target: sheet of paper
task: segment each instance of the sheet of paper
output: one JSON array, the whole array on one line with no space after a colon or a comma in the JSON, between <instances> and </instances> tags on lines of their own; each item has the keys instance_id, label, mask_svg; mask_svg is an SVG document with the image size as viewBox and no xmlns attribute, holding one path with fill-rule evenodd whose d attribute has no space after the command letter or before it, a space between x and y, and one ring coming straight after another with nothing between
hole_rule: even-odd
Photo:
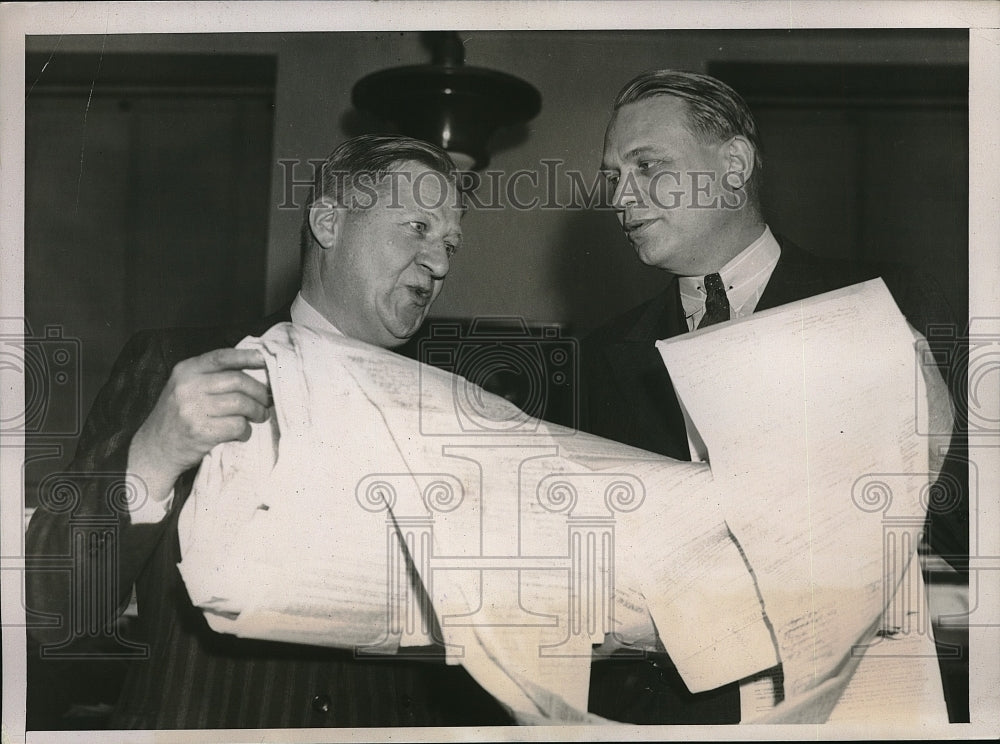
<instances>
[{"instance_id":1,"label":"sheet of paper","mask_svg":"<svg viewBox=\"0 0 1000 744\"><path fill-rule=\"evenodd\" d=\"M794 697L821 684L844 662L844 653L885 606L915 546L926 506L919 497L929 480L926 442L915 434L915 401L925 393L914 389L915 357L911 333L880 279L682 337L657 343L679 394L706 445L712 471L724 500L726 522L753 570L767 616L773 628L784 670L786 696ZM718 383L718 369L734 370L722 388Z\"/></svg>"},{"instance_id":2,"label":"sheet of paper","mask_svg":"<svg viewBox=\"0 0 1000 744\"><path fill-rule=\"evenodd\" d=\"M594 471L562 455L562 439L576 434L568 430L556 432L540 422L530 422L521 430L497 431L499 423L515 421L519 414L503 399L483 395L465 410L456 395L454 376L402 360L398 366L374 365L365 354L351 357L350 370L372 402L379 402L389 432L421 432L422 436L396 436L395 445L412 472L437 473L437 487L424 498L434 523L429 556L414 562L437 612L450 660L462 663L487 689L503 691L499 696L519 714L567 715L570 710L586 714L592 644L602 642L609 629L610 576L613 547L593 542L610 536L615 516L606 503L605 492L616 476ZM591 438L592 464L614 462L618 446ZM419 395L413 395L414 372L419 372ZM595 571L586 572L586 558L596 560ZM537 690L549 691L542 701L535 699Z\"/></svg>"},{"instance_id":3,"label":"sheet of paper","mask_svg":"<svg viewBox=\"0 0 1000 744\"><path fill-rule=\"evenodd\" d=\"M307 637L311 642L345 647L380 644L393 651L399 645L423 645L429 642L427 617L407 624L399 608L417 608L388 506L389 498L403 504L417 497L417 484L393 447L372 447L386 438L385 423L348 375L324 376L322 392L307 390L308 376L281 371L279 363L303 370L320 365L328 342L316 334L293 340L281 328L255 344L263 350L275 400L280 402L270 423L256 426L249 442L218 446L203 465L179 524L183 560L179 566L194 602L216 613L240 613L238 620L212 619L230 632L248 636L265 632L276 641ZM394 483L392 493L377 485L362 493L357 487L368 473L406 473Z\"/></svg>"},{"instance_id":4,"label":"sheet of paper","mask_svg":"<svg viewBox=\"0 0 1000 744\"><path fill-rule=\"evenodd\" d=\"M764 702L744 721L748 723L808 723L823 722L869 726L876 720L879 724L936 725L946 724L949 720L943 692L936 651L925 600L926 596L922 574L917 569L907 573L907 581L915 586L922 611L911 614L902 627L891 626L883 619L867 630L835 674L814 687L769 709Z\"/></svg>"},{"instance_id":5,"label":"sheet of paper","mask_svg":"<svg viewBox=\"0 0 1000 744\"><path fill-rule=\"evenodd\" d=\"M650 504L621 519L621 532L629 559L644 567L638 580L661 641L691 692L710 690L777 664L777 652L771 632L767 626L753 577L726 525L723 510L724 498L706 465L697 463L679 463L668 469L653 465L632 468L644 484Z\"/></svg>"},{"instance_id":6,"label":"sheet of paper","mask_svg":"<svg viewBox=\"0 0 1000 744\"><path fill-rule=\"evenodd\" d=\"M610 625L596 607L577 607L584 598L601 599L592 588L577 593L581 560L572 543L599 533L568 529L570 507L553 477L586 485L593 472L560 456L558 440L540 421L513 436L494 428L514 412L509 402L490 396L482 420L461 421L454 402L454 377L362 344L284 327L261 338L278 413L277 434L260 428L250 442L218 447L207 460L182 517L182 574L213 628L243 636L348 647L375 645L387 652L436 641L444 644L451 661L463 664L517 714L586 718L591 644L602 641ZM606 476L592 488L584 487L574 513L612 525L605 503ZM586 577L596 586L609 587L607 566ZM467 436L472 423L484 436ZM441 628L441 637L430 636L432 624Z\"/></svg>"},{"instance_id":7,"label":"sheet of paper","mask_svg":"<svg viewBox=\"0 0 1000 744\"><path fill-rule=\"evenodd\" d=\"M256 341L266 353L278 415L274 424L256 427L250 442L219 446L208 456L181 519L182 575L213 628L248 637L405 653L408 646L438 643L523 722L594 722L586 710L592 649L666 647L691 690L708 689L758 673L782 661L790 700L812 693L837 701L836 678L850 649L880 615L919 529L920 447L899 417L868 420L894 400L913 408L913 359L906 327L854 316L880 310L868 296L841 293L833 310L793 306L751 320L725 344L697 332L660 348L707 448L711 464L680 462L528 418L508 402L448 373L360 343L283 323ZM872 367L906 370L906 385L893 375L872 378L855 343L887 355ZM886 475L892 481L891 550L886 550L885 510L877 498ZM751 362L750 370L705 361L713 353ZM772 373L763 397L746 392L764 371ZM873 334L832 332L858 323L871 325Z\"/></svg>"},{"instance_id":8,"label":"sheet of paper","mask_svg":"<svg viewBox=\"0 0 1000 744\"><path fill-rule=\"evenodd\" d=\"M876 720L881 724L930 725L947 724L949 720L931 622L927 590L915 555L904 581L893 600L900 612L890 613L879 625L875 635L856 647L853 654L861 656L856 670L848 682L828 718L828 722L864 724Z\"/></svg>"}]
</instances>

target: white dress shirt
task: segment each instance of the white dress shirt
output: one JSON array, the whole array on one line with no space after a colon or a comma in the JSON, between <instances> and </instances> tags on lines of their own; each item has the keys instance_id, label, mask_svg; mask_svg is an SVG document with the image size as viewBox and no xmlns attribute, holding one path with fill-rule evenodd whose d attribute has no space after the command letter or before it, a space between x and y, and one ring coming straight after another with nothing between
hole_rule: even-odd
<instances>
[{"instance_id":1,"label":"white dress shirt","mask_svg":"<svg viewBox=\"0 0 1000 744\"><path fill-rule=\"evenodd\" d=\"M291 323L340 335L344 335L334 324L317 310L304 298L300 292L296 296L290 308Z\"/></svg>"},{"instance_id":2,"label":"white dress shirt","mask_svg":"<svg viewBox=\"0 0 1000 744\"><path fill-rule=\"evenodd\" d=\"M719 270L730 306L730 319L746 317L753 313L780 256L780 247L769 228L765 226L763 233L759 237ZM706 292L704 288L704 277L682 277L678 278L680 295L689 330L695 330L705 313Z\"/></svg>"}]
</instances>

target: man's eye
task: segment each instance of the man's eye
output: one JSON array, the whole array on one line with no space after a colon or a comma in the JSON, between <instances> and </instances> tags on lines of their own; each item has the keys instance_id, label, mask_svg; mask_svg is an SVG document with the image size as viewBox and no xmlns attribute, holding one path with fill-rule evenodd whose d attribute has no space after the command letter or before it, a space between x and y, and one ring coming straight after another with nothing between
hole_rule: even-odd
<instances>
[{"instance_id":1,"label":"man's eye","mask_svg":"<svg viewBox=\"0 0 1000 744\"><path fill-rule=\"evenodd\" d=\"M645 160L638 163L638 168L640 172L645 172L652 168L656 161Z\"/></svg>"},{"instance_id":2,"label":"man's eye","mask_svg":"<svg viewBox=\"0 0 1000 744\"><path fill-rule=\"evenodd\" d=\"M454 244L449 243L445 243L446 253L449 258L455 255L458 250L458 246Z\"/></svg>"},{"instance_id":3,"label":"man's eye","mask_svg":"<svg viewBox=\"0 0 1000 744\"><path fill-rule=\"evenodd\" d=\"M423 222L417 221L410 221L408 224L418 233L422 234L426 233L427 229L427 224Z\"/></svg>"},{"instance_id":4,"label":"man's eye","mask_svg":"<svg viewBox=\"0 0 1000 744\"><path fill-rule=\"evenodd\" d=\"M616 186L620 178L619 174L610 172L605 172L605 176L610 186Z\"/></svg>"}]
</instances>

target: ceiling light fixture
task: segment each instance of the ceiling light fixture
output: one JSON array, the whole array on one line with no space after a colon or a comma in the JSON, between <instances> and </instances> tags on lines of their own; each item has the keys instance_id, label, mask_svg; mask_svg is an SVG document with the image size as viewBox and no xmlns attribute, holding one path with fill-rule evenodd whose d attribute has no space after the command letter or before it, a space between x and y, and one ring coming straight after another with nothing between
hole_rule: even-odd
<instances>
[{"instance_id":1,"label":"ceiling light fixture","mask_svg":"<svg viewBox=\"0 0 1000 744\"><path fill-rule=\"evenodd\" d=\"M464 46L457 32L426 32L423 39L432 49L432 62L428 64L390 68L370 74L356 83L352 92L352 103L359 109L370 112L394 123L402 133L437 145L448 151L459 168L466 170L483 169L489 162L488 141L499 127L523 123L537 115L541 108L541 95L532 85L512 75L489 69L464 65Z\"/></svg>"}]
</instances>

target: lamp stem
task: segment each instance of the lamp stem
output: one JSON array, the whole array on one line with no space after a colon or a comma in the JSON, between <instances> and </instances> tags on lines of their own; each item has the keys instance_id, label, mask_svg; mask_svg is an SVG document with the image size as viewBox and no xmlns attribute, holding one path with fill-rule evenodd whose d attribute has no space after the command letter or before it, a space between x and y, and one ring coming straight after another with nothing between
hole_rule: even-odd
<instances>
[{"instance_id":1,"label":"lamp stem","mask_svg":"<svg viewBox=\"0 0 1000 744\"><path fill-rule=\"evenodd\" d=\"M457 32L452 31L446 32L434 32L431 39L432 51L432 64L450 67L456 67L464 64L465 52L464 45Z\"/></svg>"}]
</instances>

